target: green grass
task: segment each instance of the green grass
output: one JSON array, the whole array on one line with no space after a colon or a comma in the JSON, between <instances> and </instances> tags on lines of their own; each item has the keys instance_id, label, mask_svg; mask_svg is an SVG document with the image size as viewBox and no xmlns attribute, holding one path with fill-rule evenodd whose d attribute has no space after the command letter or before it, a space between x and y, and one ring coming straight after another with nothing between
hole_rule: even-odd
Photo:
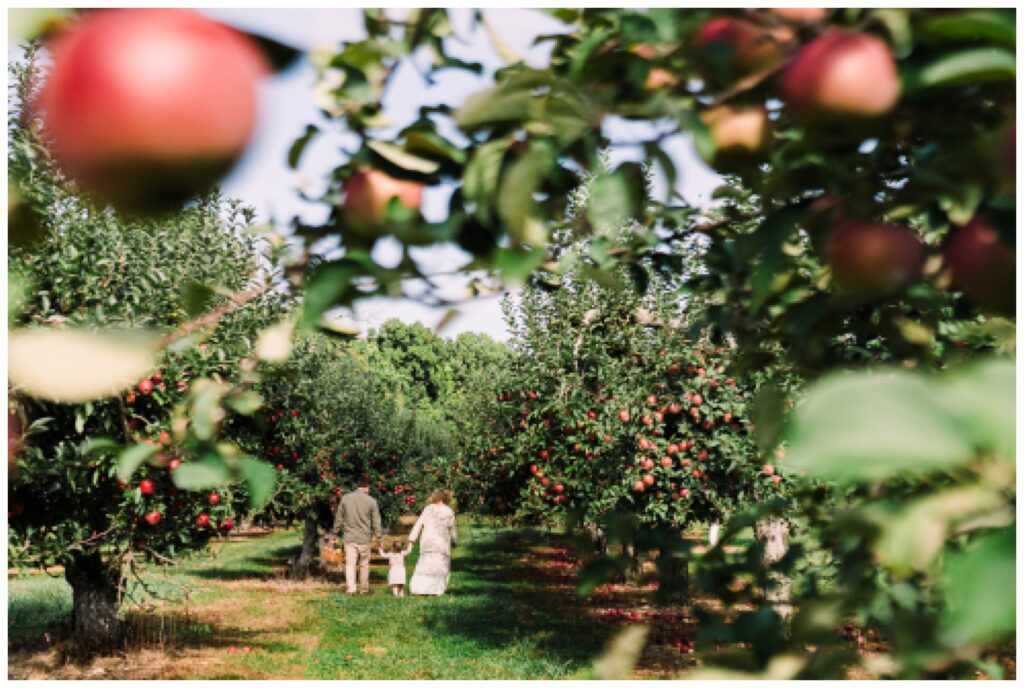
<instances>
[{"instance_id":1,"label":"green grass","mask_svg":"<svg viewBox=\"0 0 1024 688\"><path fill-rule=\"evenodd\" d=\"M327 679L519 679L566 678L586 670L607 641L607 630L580 616L570 594L553 588L549 579L537 578L537 570L522 568L517 561L537 537L528 531L507 531L478 526L464 529L463 541L454 553L452 583L446 596L396 599L387 594L350 598L338 592L322 602L316 612L326 626L321 644L314 654L308 678Z\"/></svg>"},{"instance_id":2,"label":"green grass","mask_svg":"<svg viewBox=\"0 0 1024 688\"><path fill-rule=\"evenodd\" d=\"M454 550L452 584L446 596L393 598L386 584L386 567L376 562L372 569L373 596L348 598L336 574L332 582L292 589L279 580L253 586L244 583L277 578L300 544L298 532L277 532L266 537L225 544L174 569L152 568L146 584L172 599L188 588L190 603L220 612L211 617L195 617L178 627L181 643L198 649L214 661L192 664L184 656L177 669L188 678L435 679L536 679L585 678L613 630L587 617L571 588L551 570L522 561L528 551L541 560L546 555L536 549L547 540L542 533L460 522L460 546ZM35 575L9 581L9 636L38 633L70 612L70 592L62 580ZM284 622L267 631L260 627L275 611ZM228 647L251 645L254 652L229 654ZM410 573L415 565L415 555L406 562ZM180 604L166 605L171 614Z\"/></svg>"},{"instance_id":3,"label":"green grass","mask_svg":"<svg viewBox=\"0 0 1024 688\"><path fill-rule=\"evenodd\" d=\"M144 585L130 580L126 602L152 602L158 600L179 600L187 593L192 601L202 602L229 595L230 591L208 585L206 581L264 577L274 575L299 548L301 535L297 532L275 532L265 537L214 544L209 551L201 553L173 568L153 566L147 569ZM63 578L42 574L28 574L8 581L8 636L35 635L67 619L71 613L72 591Z\"/></svg>"}]
</instances>

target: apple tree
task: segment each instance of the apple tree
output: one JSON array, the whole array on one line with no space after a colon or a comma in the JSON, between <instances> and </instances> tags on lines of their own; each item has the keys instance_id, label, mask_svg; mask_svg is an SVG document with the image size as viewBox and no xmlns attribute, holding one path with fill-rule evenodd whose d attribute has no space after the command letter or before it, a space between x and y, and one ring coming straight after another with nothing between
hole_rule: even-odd
<instances>
[{"instance_id":1,"label":"apple tree","mask_svg":"<svg viewBox=\"0 0 1024 688\"><path fill-rule=\"evenodd\" d=\"M227 427L235 416L253 412L259 401L246 386L244 363L260 331L284 312L287 301L265 288L271 270L255 239L244 234L252 221L251 210L212 193L185 210L155 219L127 219L93 208L65 186L40 142L35 120L19 108L33 88L31 61L13 69L18 92L10 123L9 169L19 184L19 201L40 230L11 244L8 254L12 284L9 345L9 408L23 432L9 462L9 556L14 566L61 567L73 591L73 632L82 645L106 645L119 633L118 604L127 590L124 580L147 563L172 563L233 526L233 517L249 505L205 488L226 486L233 472L251 479L248 491L255 502L268 484L266 469L231 446ZM160 335L170 344L161 351L151 345ZM98 387L107 391L94 399Z\"/></svg>"}]
</instances>

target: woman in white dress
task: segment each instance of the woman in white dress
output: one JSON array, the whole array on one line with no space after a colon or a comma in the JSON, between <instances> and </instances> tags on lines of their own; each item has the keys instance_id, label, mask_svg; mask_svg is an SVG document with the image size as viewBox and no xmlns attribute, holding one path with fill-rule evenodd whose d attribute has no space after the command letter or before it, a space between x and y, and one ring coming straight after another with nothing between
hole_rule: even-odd
<instances>
[{"instance_id":1,"label":"woman in white dress","mask_svg":"<svg viewBox=\"0 0 1024 688\"><path fill-rule=\"evenodd\" d=\"M457 534L454 513L448 504L451 499L445 490L436 490L430 497L426 506L418 519L409 536L409 547L420 539L420 554L408 588L411 595L443 595L448 585L450 576L451 548L457 544Z\"/></svg>"}]
</instances>

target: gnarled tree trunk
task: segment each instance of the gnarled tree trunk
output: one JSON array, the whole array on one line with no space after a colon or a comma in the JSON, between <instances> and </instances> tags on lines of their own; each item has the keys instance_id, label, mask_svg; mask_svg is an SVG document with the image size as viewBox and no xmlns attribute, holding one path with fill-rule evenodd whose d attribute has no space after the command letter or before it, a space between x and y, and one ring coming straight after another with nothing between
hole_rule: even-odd
<instances>
[{"instance_id":1,"label":"gnarled tree trunk","mask_svg":"<svg viewBox=\"0 0 1024 688\"><path fill-rule=\"evenodd\" d=\"M300 579L307 577L310 573L317 560L318 554L318 527L315 515L311 514L306 517L305 521L302 548L298 556L291 565L291 577Z\"/></svg>"},{"instance_id":2,"label":"gnarled tree trunk","mask_svg":"<svg viewBox=\"0 0 1024 688\"><path fill-rule=\"evenodd\" d=\"M98 552L76 558L65 567L65 577L73 591L72 625L73 635L79 648L89 651L111 648L118 640L121 632L117 581L119 576L102 559Z\"/></svg>"},{"instance_id":3,"label":"gnarled tree trunk","mask_svg":"<svg viewBox=\"0 0 1024 688\"><path fill-rule=\"evenodd\" d=\"M782 518L778 516L771 516L756 522L755 527L755 537L762 547L762 563L766 566L771 566L783 558L788 550L788 523ZM791 602L792 582L790 578L779 573L771 573L770 578L772 585L765 592L765 599L781 618L788 619L793 613Z\"/></svg>"}]
</instances>

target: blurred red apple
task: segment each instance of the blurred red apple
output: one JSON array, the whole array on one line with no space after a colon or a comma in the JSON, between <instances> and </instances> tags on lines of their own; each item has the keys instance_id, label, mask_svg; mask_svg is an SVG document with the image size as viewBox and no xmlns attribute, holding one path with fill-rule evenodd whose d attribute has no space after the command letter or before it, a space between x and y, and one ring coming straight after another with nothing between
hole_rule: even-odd
<instances>
[{"instance_id":1,"label":"blurred red apple","mask_svg":"<svg viewBox=\"0 0 1024 688\"><path fill-rule=\"evenodd\" d=\"M965 292L973 301L986 310L1010 314L1015 311L1015 252L999 240L998 232L982 217L976 216L966 225L953 230L946 246L945 258L951 272L954 285Z\"/></svg>"},{"instance_id":2,"label":"blurred red apple","mask_svg":"<svg viewBox=\"0 0 1024 688\"><path fill-rule=\"evenodd\" d=\"M83 189L100 201L130 210L155 210L172 207L213 185L238 160L253 133L257 111L257 82L267 69L261 53L242 35L187 9L123 9L93 11L49 45L53 63L36 104L41 111L45 133L58 166Z\"/></svg>"},{"instance_id":3,"label":"blurred red apple","mask_svg":"<svg viewBox=\"0 0 1024 688\"><path fill-rule=\"evenodd\" d=\"M837 118L870 118L886 114L896 105L900 94L900 82L895 62L889 47L884 41L873 36L833 28L801 48L784 71L780 85L780 93L790 113L798 119L809 120Z\"/></svg>"},{"instance_id":4,"label":"blurred red apple","mask_svg":"<svg viewBox=\"0 0 1024 688\"><path fill-rule=\"evenodd\" d=\"M767 110L761 106L736 108L729 106L719 106L703 112L700 116L703 123L708 127L710 135L715 145L715 156L739 157L748 156L764 151L771 143L771 131Z\"/></svg>"},{"instance_id":5,"label":"blurred red apple","mask_svg":"<svg viewBox=\"0 0 1024 688\"><path fill-rule=\"evenodd\" d=\"M406 180L398 180L376 169L365 169L348 178L343 184L345 199L343 207L344 217L348 225L364 236L374 237L380 234L387 220L387 209L392 198L397 198L402 205L411 209L419 209L422 201L422 184Z\"/></svg>"},{"instance_id":6,"label":"blurred red apple","mask_svg":"<svg viewBox=\"0 0 1024 688\"><path fill-rule=\"evenodd\" d=\"M835 228L829 238L827 247L828 261L831 267L834 281L844 291L858 296L873 297L894 293L919 277L925 256L922 242L914 232L905 226L862 220L847 220Z\"/></svg>"},{"instance_id":7,"label":"blurred red apple","mask_svg":"<svg viewBox=\"0 0 1024 688\"><path fill-rule=\"evenodd\" d=\"M706 21L698 30L694 39L695 46L704 60L724 67L735 76L769 67L778 62L784 55L784 45L793 39L793 32L787 27L764 27L743 19L728 17L718 17Z\"/></svg>"}]
</instances>

